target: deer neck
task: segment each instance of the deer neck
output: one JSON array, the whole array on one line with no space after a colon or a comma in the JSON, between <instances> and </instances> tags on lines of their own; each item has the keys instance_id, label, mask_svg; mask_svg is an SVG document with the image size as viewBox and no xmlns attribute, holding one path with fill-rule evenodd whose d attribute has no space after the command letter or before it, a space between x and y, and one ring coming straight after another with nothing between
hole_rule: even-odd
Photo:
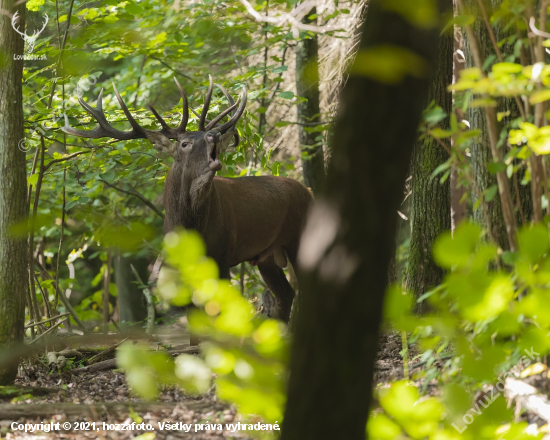
<instances>
[{"instance_id":1,"label":"deer neck","mask_svg":"<svg viewBox=\"0 0 550 440\"><path fill-rule=\"evenodd\" d=\"M177 227L183 227L187 229L194 229L200 232L205 223L205 219L215 198L214 194L215 190L213 183L215 172L208 172L197 176L179 166L174 165L169 172L166 180L164 192L164 201L166 212L165 229L172 230Z\"/></svg>"}]
</instances>

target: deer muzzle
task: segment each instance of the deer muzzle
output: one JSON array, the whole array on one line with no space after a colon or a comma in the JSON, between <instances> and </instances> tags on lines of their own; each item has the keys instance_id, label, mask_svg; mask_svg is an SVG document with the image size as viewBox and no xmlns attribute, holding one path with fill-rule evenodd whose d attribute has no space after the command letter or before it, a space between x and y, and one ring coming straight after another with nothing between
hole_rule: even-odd
<instances>
[{"instance_id":1,"label":"deer muzzle","mask_svg":"<svg viewBox=\"0 0 550 440\"><path fill-rule=\"evenodd\" d=\"M220 145L219 143L220 139L220 135L218 132L208 131L205 136L205 140L208 146L208 150L209 166L210 170L215 172L221 170L222 166L221 162L219 161Z\"/></svg>"}]
</instances>

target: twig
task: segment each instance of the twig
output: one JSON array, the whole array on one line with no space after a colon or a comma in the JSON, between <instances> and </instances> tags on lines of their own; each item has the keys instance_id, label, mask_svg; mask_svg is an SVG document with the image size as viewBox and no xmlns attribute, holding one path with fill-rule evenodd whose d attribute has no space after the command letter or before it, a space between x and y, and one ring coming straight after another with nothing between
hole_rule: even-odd
<instances>
[{"instance_id":1,"label":"twig","mask_svg":"<svg viewBox=\"0 0 550 440\"><path fill-rule=\"evenodd\" d=\"M33 270L33 274L38 284L39 289L43 298L44 303L46 310L46 314L47 318L50 318L52 314L50 308L48 297L44 291L41 285L37 275L36 275Z\"/></svg>"},{"instance_id":2,"label":"twig","mask_svg":"<svg viewBox=\"0 0 550 440\"><path fill-rule=\"evenodd\" d=\"M105 334L107 334L109 325L110 315L109 307L110 303L109 301L110 297L110 286L112 259L112 251L110 248L108 251L107 261L105 266L104 281L103 304L103 330Z\"/></svg>"},{"instance_id":3,"label":"twig","mask_svg":"<svg viewBox=\"0 0 550 440\"><path fill-rule=\"evenodd\" d=\"M34 343L47 335L51 334L51 333L61 325L65 323L70 318L66 318L65 320L59 322L51 327L46 331L33 340L30 344L34 344Z\"/></svg>"},{"instance_id":4,"label":"twig","mask_svg":"<svg viewBox=\"0 0 550 440\"><path fill-rule=\"evenodd\" d=\"M69 7L69 11L67 15L67 25L63 36L63 40L61 44L58 60L56 61L55 71L57 75L58 68L61 62L62 57L65 47L67 39L69 29L71 22L72 13L74 2L74 0L72 0ZM51 108L51 104L55 90L57 82L57 77L53 81L49 99L48 108Z\"/></svg>"},{"instance_id":5,"label":"twig","mask_svg":"<svg viewBox=\"0 0 550 440\"><path fill-rule=\"evenodd\" d=\"M163 65L168 68L175 73L195 83L198 82L189 76L172 67L162 60L158 58L151 56L149 57L159 62Z\"/></svg>"},{"instance_id":6,"label":"twig","mask_svg":"<svg viewBox=\"0 0 550 440\"><path fill-rule=\"evenodd\" d=\"M516 240L517 225L507 175L503 170L496 173L498 187L510 250L514 253L517 249L517 238ZM495 109L487 106L484 110L491 150L492 157L495 162L501 162L501 155L497 145L499 140L499 128ZM475 65L480 70L483 77L485 76L482 70L483 62L478 41L471 25L465 25L466 32L470 45ZM460 12L465 14L464 0L457 0Z\"/></svg>"},{"instance_id":7,"label":"twig","mask_svg":"<svg viewBox=\"0 0 550 440\"><path fill-rule=\"evenodd\" d=\"M38 159L40 154L40 148L37 148L33 161L31 172L29 176L30 177L35 173ZM32 184L29 184L28 192L27 197L27 205L30 205L30 201L32 193L32 188L33 188Z\"/></svg>"},{"instance_id":8,"label":"twig","mask_svg":"<svg viewBox=\"0 0 550 440\"><path fill-rule=\"evenodd\" d=\"M130 191L124 190L101 179L98 179L102 182L110 187L119 191L135 197L142 201L142 202L152 210L160 217L164 220L164 215L148 200L139 194L132 191Z\"/></svg>"},{"instance_id":9,"label":"twig","mask_svg":"<svg viewBox=\"0 0 550 440\"><path fill-rule=\"evenodd\" d=\"M295 30L304 30L321 33L336 31L341 29L330 25L324 26L318 26L301 23L302 18L315 6L315 1L307 0L292 11L275 17L271 16L263 16L257 11L254 8L248 0L240 0L250 15L258 22L265 22L274 24L276 26L281 26L288 24Z\"/></svg>"},{"instance_id":10,"label":"twig","mask_svg":"<svg viewBox=\"0 0 550 440\"><path fill-rule=\"evenodd\" d=\"M430 130L427 130L428 134L433 138L446 150L450 157L452 154L450 148L439 138Z\"/></svg>"},{"instance_id":11,"label":"twig","mask_svg":"<svg viewBox=\"0 0 550 440\"><path fill-rule=\"evenodd\" d=\"M515 188L517 203L518 209L520 214L521 222L522 220L522 225L525 225L525 218L523 210L521 203L521 198L519 190L518 181L516 173L514 171L513 176L514 184Z\"/></svg>"},{"instance_id":12,"label":"twig","mask_svg":"<svg viewBox=\"0 0 550 440\"><path fill-rule=\"evenodd\" d=\"M31 327L46 323L69 315L71 314L68 312L65 313L61 314L36 323L32 323L25 325L25 329L31 328Z\"/></svg>"},{"instance_id":13,"label":"twig","mask_svg":"<svg viewBox=\"0 0 550 440\"><path fill-rule=\"evenodd\" d=\"M30 225L28 251L29 278L30 294L31 306L37 320L40 316L36 299L34 269L34 231L41 188L44 174L44 165L45 145L43 137L41 135L40 160L40 167L37 181Z\"/></svg>"},{"instance_id":14,"label":"twig","mask_svg":"<svg viewBox=\"0 0 550 440\"><path fill-rule=\"evenodd\" d=\"M410 370L412 370L421 366L427 363L429 361L427 360L413 364L410 368ZM450 355L446 355L442 356L435 360L445 360L453 358L456 355L452 355L452 354Z\"/></svg>"},{"instance_id":15,"label":"twig","mask_svg":"<svg viewBox=\"0 0 550 440\"><path fill-rule=\"evenodd\" d=\"M123 343L129 339L130 338L124 338L124 339L118 342L112 346L101 352L95 355L91 358L88 361L89 364L93 364L97 359L101 358L106 355L109 354L114 351Z\"/></svg>"},{"instance_id":16,"label":"twig","mask_svg":"<svg viewBox=\"0 0 550 440\"><path fill-rule=\"evenodd\" d=\"M529 20L529 26L532 32L536 35L547 39L550 38L550 33L542 31L536 28L536 23L535 25L536 20L534 16L532 16Z\"/></svg>"},{"instance_id":17,"label":"twig","mask_svg":"<svg viewBox=\"0 0 550 440\"><path fill-rule=\"evenodd\" d=\"M80 151L68 155L61 158L52 160L45 166L44 171L45 172L52 166L57 163L63 162L69 160L82 154L86 154L90 152L91 151Z\"/></svg>"},{"instance_id":18,"label":"twig","mask_svg":"<svg viewBox=\"0 0 550 440\"><path fill-rule=\"evenodd\" d=\"M86 328L71 305L67 297L60 291L59 286L55 286L58 290L58 294L65 307L69 312L79 328L85 333L88 333ZM35 263L39 268L44 275L50 279L52 278L47 271L41 264L38 260L34 260Z\"/></svg>"},{"instance_id":19,"label":"twig","mask_svg":"<svg viewBox=\"0 0 550 440\"><path fill-rule=\"evenodd\" d=\"M66 169L64 169L63 176L63 191L62 196L63 200L62 209L61 228L60 237L58 248L58 252L56 262L56 268L55 283L56 287L55 292L55 299L54 310L56 310L59 298L58 291L59 293L59 283L60 263L62 248L64 237L65 210L66 206L66 191L65 187L66 177Z\"/></svg>"}]
</instances>

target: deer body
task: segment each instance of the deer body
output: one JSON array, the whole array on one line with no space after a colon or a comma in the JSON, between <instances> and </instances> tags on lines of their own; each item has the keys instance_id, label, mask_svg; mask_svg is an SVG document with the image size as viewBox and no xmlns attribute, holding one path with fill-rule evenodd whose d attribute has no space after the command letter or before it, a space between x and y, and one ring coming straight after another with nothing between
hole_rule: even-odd
<instances>
[{"instance_id":1,"label":"deer body","mask_svg":"<svg viewBox=\"0 0 550 440\"><path fill-rule=\"evenodd\" d=\"M184 103L184 109L181 124L177 129L170 128L149 103L149 107L163 128L159 130L144 129L134 120L115 87L116 97L132 127L132 131L121 131L111 127L102 112L102 90L95 110L79 98L80 103L97 121L99 125L91 131L78 130L69 126L67 117L64 132L87 138L111 137L122 140L147 138L157 150L171 155L175 159L166 179L163 196L166 213L164 227L165 234L178 228L195 229L201 234L206 244L207 254L217 262L221 277L230 278L229 268L245 261L257 266L265 282L275 296L274 317L285 321L289 321L292 302L295 294L283 271L288 259L295 266L301 232L305 226L308 209L314 199L308 189L298 181L282 177L268 176L243 177L230 179L214 176L222 167L218 156L234 137L239 142L235 126L244 111L246 104L246 90L241 94L240 102L235 102L222 86L217 85L229 101L230 107L211 121L207 121L206 117L212 94L212 79L199 120L199 131L186 131L189 114L187 99L180 85L176 82ZM232 112L230 120L220 125L222 118Z\"/></svg>"},{"instance_id":2,"label":"deer body","mask_svg":"<svg viewBox=\"0 0 550 440\"><path fill-rule=\"evenodd\" d=\"M292 179L272 176L244 177L231 179L215 177L209 182L200 195L201 200L193 200L190 185L179 177L178 167L172 167L166 181L164 195L166 214L164 232L169 232L178 226L197 230L204 238L208 254L218 262L222 276L228 277L228 269L246 260L254 264L263 263L271 254L281 256L280 250L284 251L292 263L294 263L301 232L304 227L308 208L312 200L310 192L300 183Z\"/></svg>"}]
</instances>

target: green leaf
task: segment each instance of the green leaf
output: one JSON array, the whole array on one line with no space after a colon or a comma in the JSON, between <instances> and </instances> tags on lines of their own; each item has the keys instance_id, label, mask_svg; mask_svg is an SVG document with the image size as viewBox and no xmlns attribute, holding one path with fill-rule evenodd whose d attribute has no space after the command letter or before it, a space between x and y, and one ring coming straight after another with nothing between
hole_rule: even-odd
<instances>
[{"instance_id":1,"label":"green leaf","mask_svg":"<svg viewBox=\"0 0 550 440\"><path fill-rule=\"evenodd\" d=\"M65 209L66 211L70 210L70 209L80 203L79 202L78 200L74 200L66 204Z\"/></svg>"},{"instance_id":2,"label":"green leaf","mask_svg":"<svg viewBox=\"0 0 550 440\"><path fill-rule=\"evenodd\" d=\"M26 4L27 9L30 11L39 11L41 6L45 3L45 0L28 0Z\"/></svg>"},{"instance_id":3,"label":"green leaf","mask_svg":"<svg viewBox=\"0 0 550 440\"><path fill-rule=\"evenodd\" d=\"M535 104L541 103L550 99L550 90L542 90L540 91L534 92L529 98L529 102L534 105Z\"/></svg>"},{"instance_id":4,"label":"green leaf","mask_svg":"<svg viewBox=\"0 0 550 440\"><path fill-rule=\"evenodd\" d=\"M431 176L433 178L434 178L439 174L444 171L450 168L451 164L450 161L448 161L438 166L433 172Z\"/></svg>"},{"instance_id":5,"label":"green leaf","mask_svg":"<svg viewBox=\"0 0 550 440\"><path fill-rule=\"evenodd\" d=\"M488 170L491 174L495 174L499 172L502 172L506 170L506 164L501 162L492 162L488 164Z\"/></svg>"},{"instance_id":6,"label":"green leaf","mask_svg":"<svg viewBox=\"0 0 550 440\"><path fill-rule=\"evenodd\" d=\"M31 185L36 185L36 184L38 180L39 174L37 173L33 174L28 178L28 184Z\"/></svg>"},{"instance_id":7,"label":"green leaf","mask_svg":"<svg viewBox=\"0 0 550 440\"><path fill-rule=\"evenodd\" d=\"M279 92L278 97L279 97L283 99L291 99L295 96L293 92L289 91L285 91L280 93Z\"/></svg>"},{"instance_id":8,"label":"green leaf","mask_svg":"<svg viewBox=\"0 0 550 440\"><path fill-rule=\"evenodd\" d=\"M485 201L488 202L492 201L496 195L498 190L498 186L495 184L488 188L485 192Z\"/></svg>"},{"instance_id":9,"label":"green leaf","mask_svg":"<svg viewBox=\"0 0 550 440\"><path fill-rule=\"evenodd\" d=\"M440 235L436 240L433 249L434 259L441 267L450 269L454 266L462 267L468 264L474 252L481 235L481 230L478 225L470 223L463 223L456 228L453 237L450 232Z\"/></svg>"},{"instance_id":10,"label":"green leaf","mask_svg":"<svg viewBox=\"0 0 550 440\"><path fill-rule=\"evenodd\" d=\"M548 232L545 226L538 224L531 227L522 228L518 233L518 243L521 255L525 256L532 263L536 263L543 255L547 253L550 245L549 244Z\"/></svg>"},{"instance_id":11,"label":"green leaf","mask_svg":"<svg viewBox=\"0 0 550 440\"><path fill-rule=\"evenodd\" d=\"M524 67L520 64L507 62L501 62L503 63L498 63L493 66L492 71L496 73L507 73L509 74L518 73L522 72L523 68Z\"/></svg>"}]
</instances>

